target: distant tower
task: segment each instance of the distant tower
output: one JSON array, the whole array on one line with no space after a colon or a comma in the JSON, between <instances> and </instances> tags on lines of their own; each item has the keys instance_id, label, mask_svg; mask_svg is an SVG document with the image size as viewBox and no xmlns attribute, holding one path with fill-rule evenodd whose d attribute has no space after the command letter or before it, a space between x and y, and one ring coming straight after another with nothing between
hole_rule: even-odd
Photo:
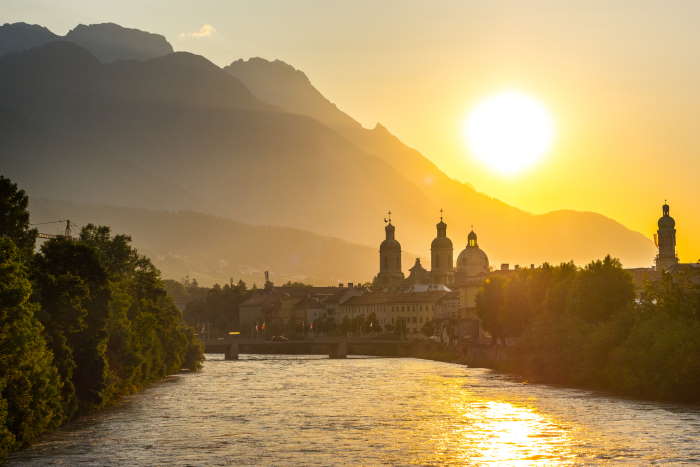
<instances>
[{"instance_id":1,"label":"distant tower","mask_svg":"<svg viewBox=\"0 0 700 467\"><path fill-rule=\"evenodd\" d=\"M378 276L376 278L376 284L381 287L385 287L391 288L399 286L404 278L401 268L401 245L395 238L395 228L391 222L391 212L389 211L388 216L385 220L385 239L380 246L380 267Z\"/></svg>"},{"instance_id":2,"label":"distant tower","mask_svg":"<svg viewBox=\"0 0 700 467\"><path fill-rule=\"evenodd\" d=\"M447 225L443 219L443 212L441 208L440 213L440 222L436 224L437 234L436 238L431 242L431 279L432 283L437 284L451 285L454 280L453 255L453 244L446 234Z\"/></svg>"},{"instance_id":3,"label":"distant tower","mask_svg":"<svg viewBox=\"0 0 700 467\"><path fill-rule=\"evenodd\" d=\"M658 254L656 258L656 269L660 271L664 271L677 264L679 261L676 255L676 237L675 220L669 215L670 207L666 202L662 207L663 216L658 219L658 229L656 237L656 241L658 248Z\"/></svg>"}]
</instances>

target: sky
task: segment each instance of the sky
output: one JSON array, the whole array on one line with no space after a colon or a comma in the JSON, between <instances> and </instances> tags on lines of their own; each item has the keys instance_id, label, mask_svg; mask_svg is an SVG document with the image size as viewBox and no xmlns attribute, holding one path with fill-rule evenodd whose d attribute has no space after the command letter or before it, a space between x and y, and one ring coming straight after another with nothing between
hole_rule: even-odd
<instances>
[{"instance_id":1,"label":"sky","mask_svg":"<svg viewBox=\"0 0 700 467\"><path fill-rule=\"evenodd\" d=\"M304 71L324 95L368 128L380 122L409 145L421 151L449 175L509 204L537 213L563 209L595 211L615 219L651 238L665 198L677 222L679 255L686 262L700 259L700 182L700 26L700 2L692 0L654 1L557 1L325 0L183 1L3 0L1 22L23 21L43 25L60 35L80 23L112 22L165 35L175 49L200 53L219 65L254 56L285 61ZM513 89L538 99L551 112L557 129L553 147L541 162L519 174L507 177L491 170L469 153L461 129L470 110L486 96Z\"/></svg>"}]
</instances>

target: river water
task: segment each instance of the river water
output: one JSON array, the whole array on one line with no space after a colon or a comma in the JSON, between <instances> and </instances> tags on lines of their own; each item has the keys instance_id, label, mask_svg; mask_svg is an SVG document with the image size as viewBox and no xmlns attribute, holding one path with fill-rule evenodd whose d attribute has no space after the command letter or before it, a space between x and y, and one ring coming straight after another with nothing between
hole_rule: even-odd
<instances>
[{"instance_id":1,"label":"river water","mask_svg":"<svg viewBox=\"0 0 700 467\"><path fill-rule=\"evenodd\" d=\"M117 406L71 424L10 458L9 465L115 466L190 465L200 466L239 465L428 464L471 464L531 465L689 463L700 462L700 408L622 399L586 391L526 384L484 369L471 369L460 365L413 359L357 358L336 361L318 357L243 355L241 361L223 361L221 355L209 355L201 373L178 375L126 399Z\"/></svg>"}]
</instances>

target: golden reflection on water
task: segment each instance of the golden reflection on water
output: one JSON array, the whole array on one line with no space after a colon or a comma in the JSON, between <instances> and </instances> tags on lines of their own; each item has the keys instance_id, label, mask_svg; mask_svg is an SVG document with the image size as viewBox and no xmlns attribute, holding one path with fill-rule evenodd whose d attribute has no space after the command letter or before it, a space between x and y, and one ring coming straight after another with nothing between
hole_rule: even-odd
<instances>
[{"instance_id":1,"label":"golden reflection on water","mask_svg":"<svg viewBox=\"0 0 700 467\"><path fill-rule=\"evenodd\" d=\"M444 431L442 439L435 445L434 457L429 461L447 464L533 465L559 465L573 463L575 456L570 431L555 420L538 412L536 408L525 403L519 405L509 402L483 398L461 386L459 390L451 392L455 397L442 401L446 405L440 410L453 414L453 419L458 420L448 431Z\"/></svg>"}]
</instances>

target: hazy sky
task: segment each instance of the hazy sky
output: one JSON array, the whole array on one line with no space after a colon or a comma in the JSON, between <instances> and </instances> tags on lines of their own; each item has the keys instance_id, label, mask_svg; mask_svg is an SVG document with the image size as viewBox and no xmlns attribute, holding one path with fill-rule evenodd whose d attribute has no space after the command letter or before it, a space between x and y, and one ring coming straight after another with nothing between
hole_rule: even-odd
<instances>
[{"instance_id":1,"label":"hazy sky","mask_svg":"<svg viewBox=\"0 0 700 467\"><path fill-rule=\"evenodd\" d=\"M381 122L408 144L422 151L449 175L513 205L535 212L563 209L595 210L651 237L663 200L668 198L677 221L681 260L696 261L700 256L700 48L700 1L457 1L399 0L305 1L174 1L3 0L1 21L39 23L62 35L78 23L112 22L164 34L176 49L200 53L220 65L251 56L282 59L306 72L318 89L366 127ZM551 154L538 165L517 177L505 178L483 167L467 152L461 133L462 120L479 99L509 87L539 98L554 115L558 136Z\"/></svg>"}]
</instances>

